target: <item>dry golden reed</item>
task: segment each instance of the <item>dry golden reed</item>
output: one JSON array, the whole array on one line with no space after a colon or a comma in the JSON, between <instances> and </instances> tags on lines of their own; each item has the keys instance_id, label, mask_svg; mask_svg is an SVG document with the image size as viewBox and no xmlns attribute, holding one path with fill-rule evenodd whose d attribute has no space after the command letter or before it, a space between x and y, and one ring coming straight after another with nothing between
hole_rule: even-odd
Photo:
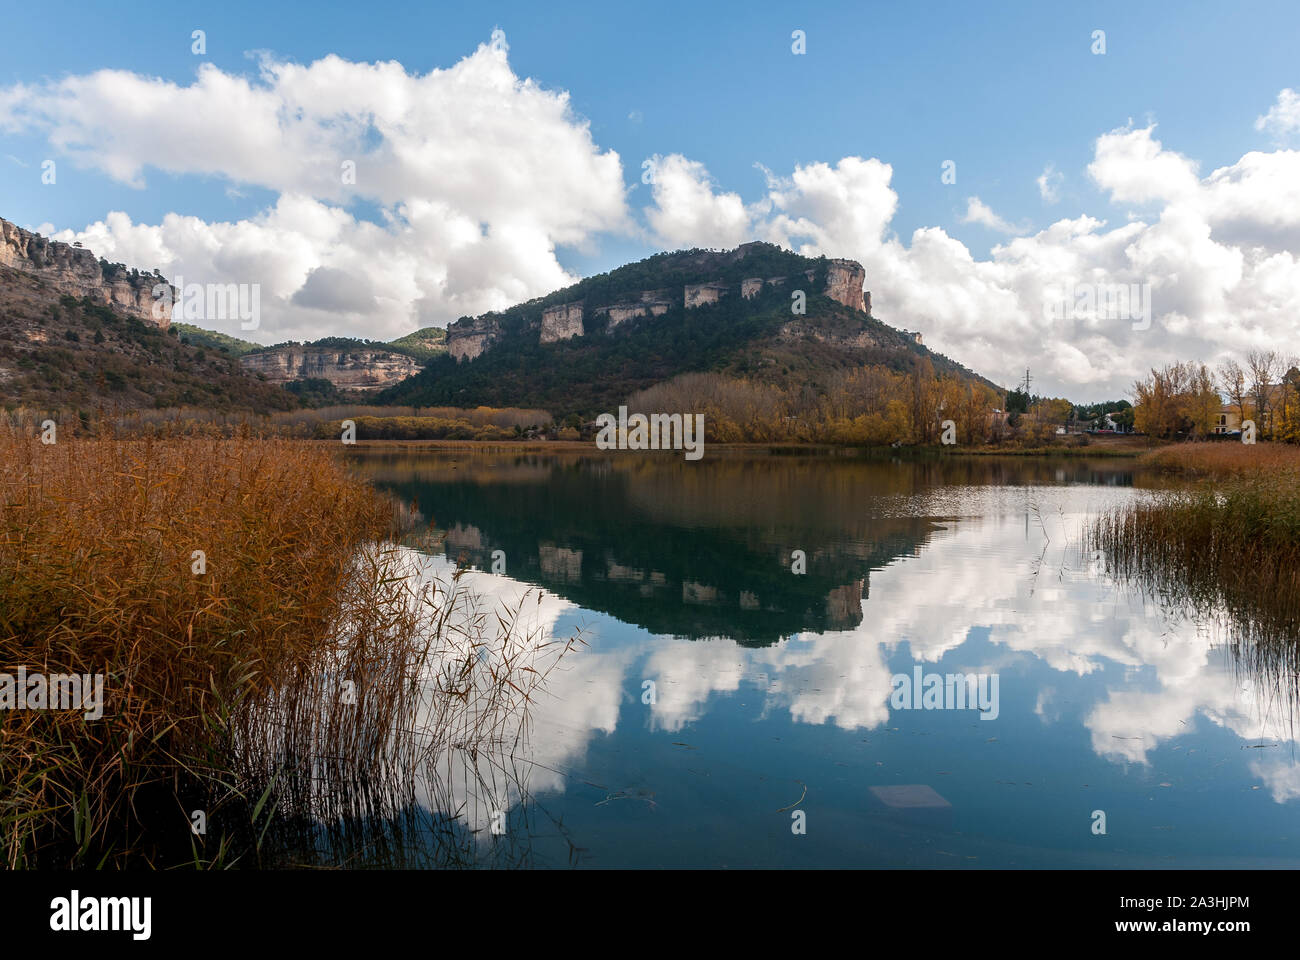
<instances>
[{"instance_id":1,"label":"dry golden reed","mask_svg":"<svg viewBox=\"0 0 1300 960\"><path fill-rule=\"evenodd\" d=\"M1139 459L1137 466L1183 477L1217 479L1274 473L1289 473L1293 475L1300 471L1300 446L1277 443L1245 444L1233 441L1219 442L1183 443L1164 446L1145 454Z\"/></svg>"},{"instance_id":2,"label":"dry golden reed","mask_svg":"<svg viewBox=\"0 0 1300 960\"><path fill-rule=\"evenodd\" d=\"M398 526L396 506L347 471L334 444L242 436L123 440L64 438L44 445L29 430L0 428L0 673L103 674L105 715L96 721L71 710L0 711L0 843L8 866L171 866L181 853L198 866L225 865L256 855L277 806L301 819L348 809L373 774L390 785L393 800L411 792L412 765L458 738L462 744L501 743L546 673L533 665L544 643L500 617L491 630L466 612L454 583L441 589L412 570L411 553L391 545ZM203 836L188 829L196 804L217 827Z\"/></svg>"}]
</instances>

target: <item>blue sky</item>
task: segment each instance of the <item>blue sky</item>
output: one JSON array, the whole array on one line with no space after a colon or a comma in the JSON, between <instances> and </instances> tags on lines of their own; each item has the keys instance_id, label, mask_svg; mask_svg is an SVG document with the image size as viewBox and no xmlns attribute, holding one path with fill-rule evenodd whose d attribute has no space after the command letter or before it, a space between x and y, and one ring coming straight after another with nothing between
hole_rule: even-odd
<instances>
[{"instance_id":1,"label":"blue sky","mask_svg":"<svg viewBox=\"0 0 1300 960\"><path fill-rule=\"evenodd\" d=\"M201 62L256 81L258 50L281 62L308 64L330 54L355 63L397 60L411 76L452 67L502 30L508 44L510 70L552 92L567 91L576 122L587 121L596 151L617 153L633 229L596 226L577 243L553 234L556 262L571 276L586 275L691 239L689 232L648 230L643 209L653 198L639 177L642 159L677 154L703 166L716 193L736 193L745 204L762 201L769 190L758 164L785 179L802 165L872 157L893 168L889 185L898 203L883 232L908 244L918 228L939 228L981 262L1014 234L1032 235L1063 219L1091 216L1113 229L1134 218L1156 223L1170 198L1119 190L1088 175L1099 137L1118 128L1143 129L1204 176L1255 151L1279 151L1278 130L1255 127L1285 89L1300 87L1300 5L1254 2L1235 9L1208 3L999 4L991 11L967 4L564 4L562 9L534 3L233 4L134 3L129 14L98 3L73 3L55 15L42 5L15 5L6 15L0 91L41 88L110 68L190 86ZM139 147L143 175L134 184L60 151L69 120L7 123L0 98L0 216L27 226L79 232L117 210L137 224L157 225L171 212L223 224L258 218L284 190L223 172L150 169L147 147ZM993 344L963 357L961 324L946 331L940 312L899 300L895 324L934 332L944 350L973 364L1000 354ZM384 200L364 196L335 202L352 217L383 223ZM1076 394L1115 388L1094 365L1073 378ZM1046 375L1062 389L1071 384L1069 350L1060 349ZM966 220L972 196L1009 226L1002 230ZM364 333L364 316L321 322L321 333ZM1057 201L1046 202L1036 181L1049 167L1056 172ZM60 160L57 186L41 185L41 162ZM191 53L192 29L206 31L206 57ZM158 138L175 137L163 108L154 121ZM791 53L791 32L806 31L807 54ZM1106 54L1093 54L1093 30L1105 30ZM1227 346L1211 342L1196 359L1212 360ZM955 163L956 183L941 183L942 163ZM107 240L120 257L136 251L125 241ZM1182 294L1171 302L1178 319L1189 316ZM516 287L536 296L539 276ZM855 248L817 252L863 258ZM700 243L725 234L705 230ZM433 311L419 319L452 320ZM1279 331L1252 333L1261 342Z\"/></svg>"}]
</instances>

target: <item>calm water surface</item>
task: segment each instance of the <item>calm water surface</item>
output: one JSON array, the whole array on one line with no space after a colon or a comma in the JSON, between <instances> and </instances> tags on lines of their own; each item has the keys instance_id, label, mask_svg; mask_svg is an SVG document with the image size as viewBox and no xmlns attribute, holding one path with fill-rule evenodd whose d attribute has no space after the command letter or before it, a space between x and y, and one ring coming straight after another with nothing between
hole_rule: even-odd
<instances>
[{"instance_id":1,"label":"calm water surface","mask_svg":"<svg viewBox=\"0 0 1300 960\"><path fill-rule=\"evenodd\" d=\"M528 799L509 812L511 863L559 867L1164 867L1300 865L1300 776L1290 711L1277 691L1292 679L1264 676L1233 652L1214 625L1114 582L1080 546L1082 524L1106 506L1140 495L1126 461L964 460L928 461L718 453L692 464L670 455L433 452L359 449L355 460L379 487L416 504L436 566L470 565L472 588L505 605L532 589L528 615L558 638L580 633L588 645L567 657L532 710L531 735L519 761ZM913 676L927 673L997 676L996 710L906 709L891 701L895 675ZM487 864L494 843L480 797L465 797L459 810L433 812L466 819ZM792 552L804 551L806 573L792 573Z\"/></svg>"}]
</instances>

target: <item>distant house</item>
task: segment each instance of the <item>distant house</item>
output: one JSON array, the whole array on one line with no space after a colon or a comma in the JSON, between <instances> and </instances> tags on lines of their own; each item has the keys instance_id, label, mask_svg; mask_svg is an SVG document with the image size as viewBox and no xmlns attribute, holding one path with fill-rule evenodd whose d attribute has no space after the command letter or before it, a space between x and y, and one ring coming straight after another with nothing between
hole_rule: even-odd
<instances>
[{"instance_id":1,"label":"distant house","mask_svg":"<svg viewBox=\"0 0 1300 960\"><path fill-rule=\"evenodd\" d=\"M1090 427L1090 431L1096 433L1124 433L1128 432L1128 428L1114 420L1112 414L1108 412L1093 420Z\"/></svg>"},{"instance_id":2,"label":"distant house","mask_svg":"<svg viewBox=\"0 0 1300 960\"><path fill-rule=\"evenodd\" d=\"M1222 405L1212 432L1218 435L1239 433L1241 429L1241 417L1235 405Z\"/></svg>"},{"instance_id":3,"label":"distant house","mask_svg":"<svg viewBox=\"0 0 1300 960\"><path fill-rule=\"evenodd\" d=\"M1262 417L1256 413L1256 406L1253 395L1248 395L1244 398L1245 402L1247 419L1255 419L1259 428L1267 431L1272 425L1268 422L1286 398L1287 384L1271 384L1268 388L1266 401L1268 409ZM1233 434L1240 433L1242 429L1242 413L1236 404L1223 404L1217 417L1212 432L1216 434Z\"/></svg>"}]
</instances>

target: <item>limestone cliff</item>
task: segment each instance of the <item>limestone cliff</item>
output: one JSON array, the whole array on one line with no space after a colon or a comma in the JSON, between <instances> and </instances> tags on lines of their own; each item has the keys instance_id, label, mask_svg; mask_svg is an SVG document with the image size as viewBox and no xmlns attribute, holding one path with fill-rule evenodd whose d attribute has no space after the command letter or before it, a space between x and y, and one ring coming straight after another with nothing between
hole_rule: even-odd
<instances>
[{"instance_id":1,"label":"limestone cliff","mask_svg":"<svg viewBox=\"0 0 1300 960\"><path fill-rule=\"evenodd\" d=\"M579 302L560 304L543 310L541 317L540 343L550 343L582 335L584 331L583 324L583 302Z\"/></svg>"},{"instance_id":2,"label":"limestone cliff","mask_svg":"<svg viewBox=\"0 0 1300 960\"><path fill-rule=\"evenodd\" d=\"M692 309L707 304L716 303L729 292L728 284L717 282L707 282L699 284L687 284L684 288L684 305L686 309Z\"/></svg>"},{"instance_id":3,"label":"limestone cliff","mask_svg":"<svg viewBox=\"0 0 1300 960\"><path fill-rule=\"evenodd\" d=\"M448 352L458 362L474 359L501 337L500 322L493 315L475 318L463 317L448 326L446 342Z\"/></svg>"},{"instance_id":4,"label":"limestone cliff","mask_svg":"<svg viewBox=\"0 0 1300 960\"><path fill-rule=\"evenodd\" d=\"M865 271L861 264L851 260L835 259L829 261L827 276L826 295L843 304L857 310L865 310L864 295Z\"/></svg>"},{"instance_id":5,"label":"limestone cliff","mask_svg":"<svg viewBox=\"0 0 1300 960\"><path fill-rule=\"evenodd\" d=\"M238 359L244 372L262 375L268 382L280 384L303 379L326 379L340 389L368 391L382 389L416 373L421 365L410 356L381 350L358 348L339 349L292 345L271 350L245 354Z\"/></svg>"},{"instance_id":6,"label":"limestone cliff","mask_svg":"<svg viewBox=\"0 0 1300 960\"><path fill-rule=\"evenodd\" d=\"M91 250L48 239L0 218L0 264L34 275L49 284L56 292L78 298L89 297L94 301L114 306L122 312L163 329L170 325L170 309L165 303L159 306L155 317L154 286L170 285L159 276L134 272L114 263L104 268ZM169 302L175 302L176 294L173 286Z\"/></svg>"},{"instance_id":7,"label":"limestone cliff","mask_svg":"<svg viewBox=\"0 0 1300 960\"><path fill-rule=\"evenodd\" d=\"M667 312L672 305L668 300L661 298L665 291L642 291L638 301L621 302L598 308L593 312L596 317L607 317L606 332L611 332L622 323L630 319L647 316L659 316Z\"/></svg>"}]
</instances>

